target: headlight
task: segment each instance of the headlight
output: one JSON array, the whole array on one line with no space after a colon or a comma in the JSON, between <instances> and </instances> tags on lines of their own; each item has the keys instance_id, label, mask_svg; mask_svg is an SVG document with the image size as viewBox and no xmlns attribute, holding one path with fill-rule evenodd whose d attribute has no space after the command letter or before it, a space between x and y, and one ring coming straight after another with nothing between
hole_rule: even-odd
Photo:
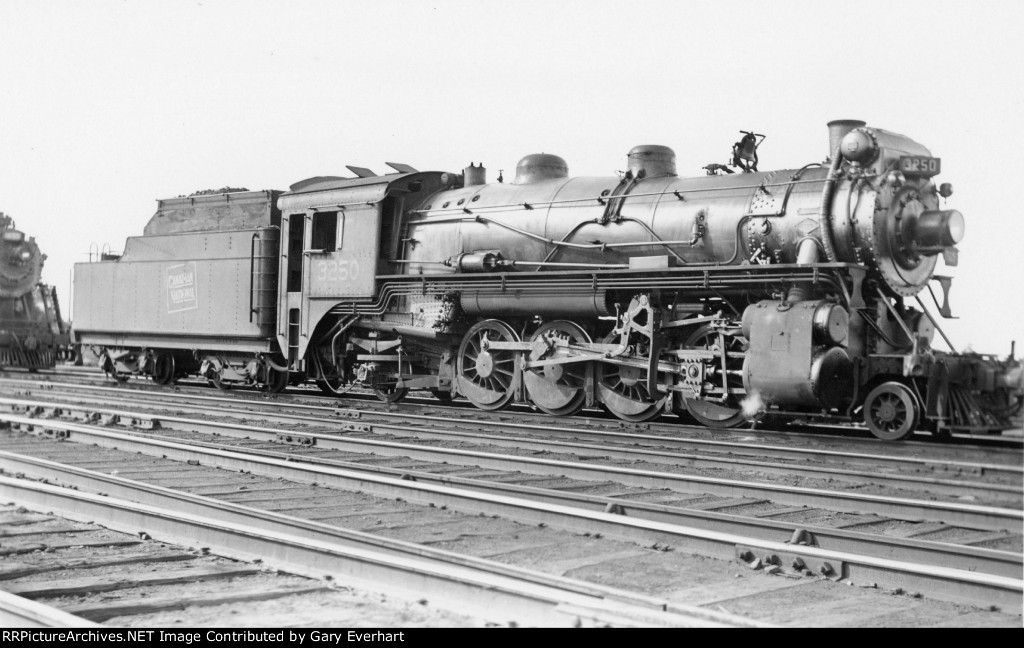
<instances>
[{"instance_id":1,"label":"headlight","mask_svg":"<svg viewBox=\"0 0 1024 648\"><path fill-rule=\"evenodd\" d=\"M962 240L965 232L965 221L963 215L957 210L930 210L922 213L917 219L914 229L914 239L918 251L923 254L931 256L957 244Z\"/></svg>"}]
</instances>

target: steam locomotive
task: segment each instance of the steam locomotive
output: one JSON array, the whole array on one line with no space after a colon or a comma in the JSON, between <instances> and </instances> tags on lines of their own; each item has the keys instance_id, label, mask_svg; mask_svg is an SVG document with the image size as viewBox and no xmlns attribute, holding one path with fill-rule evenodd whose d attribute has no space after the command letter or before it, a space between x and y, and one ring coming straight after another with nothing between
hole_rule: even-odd
<instances>
[{"instance_id":1,"label":"steam locomotive","mask_svg":"<svg viewBox=\"0 0 1024 648\"><path fill-rule=\"evenodd\" d=\"M461 173L423 172L396 162L387 176L349 165L355 177L315 177L293 184L288 192L231 190L160 201L142 236L129 239L120 259L75 266L75 330L82 343L98 347L104 369L118 379L141 373L162 384L195 373L222 387L248 383L273 392L309 378L328 394L343 394L356 383L370 387L386 402L400 401L410 390L429 390L442 400L460 395L482 410L497 410L517 401L561 417L597 404L624 421L642 422L673 413L711 427L733 427L765 413L864 421L875 436L901 440L921 426L936 433L1006 429L1022 406L1021 364L1013 358L938 352L931 344L940 327L920 297L928 293L947 318L950 278L936 274L938 259L955 266L965 218L945 205L953 187L933 183L942 161L905 136L846 120L829 123L830 158L791 170L758 172L757 148L765 136L749 132L733 146L732 165L710 164L705 176L678 178L671 148L641 145L629 151L627 171L610 177L570 177L564 159L545 153L522 158L513 181L488 183L483 165L472 164Z\"/></svg>"},{"instance_id":2,"label":"steam locomotive","mask_svg":"<svg viewBox=\"0 0 1024 648\"><path fill-rule=\"evenodd\" d=\"M41 273L45 258L34 239L17 230L11 217L0 213L0 367L17 367L31 370L54 367L58 359L63 357L69 348L69 328L61 317L55 288L41 283Z\"/></svg>"}]
</instances>

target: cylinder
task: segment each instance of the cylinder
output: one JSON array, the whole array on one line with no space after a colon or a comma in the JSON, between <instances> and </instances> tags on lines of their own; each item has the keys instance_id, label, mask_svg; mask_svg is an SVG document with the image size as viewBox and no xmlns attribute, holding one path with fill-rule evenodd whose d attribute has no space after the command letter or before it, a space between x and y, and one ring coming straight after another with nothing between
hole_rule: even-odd
<instances>
[{"instance_id":1,"label":"cylinder","mask_svg":"<svg viewBox=\"0 0 1024 648\"><path fill-rule=\"evenodd\" d=\"M853 383L852 362L846 350L838 347L834 347L825 351L815 354L811 367L809 382L814 395L821 405L827 408L838 407L848 402L853 391Z\"/></svg>"},{"instance_id":2,"label":"cylinder","mask_svg":"<svg viewBox=\"0 0 1024 648\"><path fill-rule=\"evenodd\" d=\"M814 341L819 344L827 346L843 346L847 343L849 332L849 317L847 312L842 306L829 302L822 302L815 308L813 318Z\"/></svg>"},{"instance_id":3,"label":"cylinder","mask_svg":"<svg viewBox=\"0 0 1024 648\"><path fill-rule=\"evenodd\" d=\"M852 392L853 379L852 362L845 348L833 347L812 353L806 365L789 362L783 357L776 357L769 363L748 358L744 365L744 385L748 393L757 393L764 402L777 406L837 408L847 403Z\"/></svg>"},{"instance_id":4,"label":"cylinder","mask_svg":"<svg viewBox=\"0 0 1024 648\"><path fill-rule=\"evenodd\" d=\"M743 331L749 342L743 369L744 386L749 393L757 392L766 403L783 406L838 408L852 392L852 363L848 352L841 346L848 338L848 316L841 306L825 301L806 301L795 304L772 301L763 301L747 307L742 318Z\"/></svg>"}]
</instances>

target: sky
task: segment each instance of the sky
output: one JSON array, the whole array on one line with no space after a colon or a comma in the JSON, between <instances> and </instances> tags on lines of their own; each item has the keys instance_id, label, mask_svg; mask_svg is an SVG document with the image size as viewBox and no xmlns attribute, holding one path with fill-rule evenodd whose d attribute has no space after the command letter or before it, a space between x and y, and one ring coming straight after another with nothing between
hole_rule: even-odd
<instances>
[{"instance_id":1,"label":"sky","mask_svg":"<svg viewBox=\"0 0 1024 648\"><path fill-rule=\"evenodd\" d=\"M1005 355L1015 339L1024 354L1024 308L1022 300L1024 225L1018 179L1024 109L1024 3L1017 0L861 0L855 3L811 1L573 0L0 0L0 208L36 239L48 256L43 280L55 285L68 314L71 266L87 260L91 246L121 250L127 237L141 234L159 199L225 186L276 190L315 175L348 175L345 164L386 172L385 161L404 162L422 170L459 171L470 162L485 163L492 181L501 169L510 177L519 158L531 152L557 153L568 161L570 175L609 175L624 168L627 150L638 144L665 144L676 150L679 175L699 175L708 162L724 163L740 129L769 135L759 150L761 170L799 167L828 155L827 121L849 118L910 136L942 159L940 181L954 184L947 205L964 213L967 224L958 267L938 271L955 277L950 301L958 320L940 322L958 348Z\"/></svg>"}]
</instances>

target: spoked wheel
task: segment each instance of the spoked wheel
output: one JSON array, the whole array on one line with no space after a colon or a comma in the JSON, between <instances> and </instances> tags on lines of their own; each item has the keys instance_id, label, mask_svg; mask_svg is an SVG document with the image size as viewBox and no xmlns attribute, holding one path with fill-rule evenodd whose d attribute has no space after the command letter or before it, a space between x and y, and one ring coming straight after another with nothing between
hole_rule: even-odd
<instances>
[{"instance_id":1,"label":"spoked wheel","mask_svg":"<svg viewBox=\"0 0 1024 648\"><path fill-rule=\"evenodd\" d=\"M587 362L547 365L525 371L523 377L530 400L541 410L554 416L567 416L575 414L584 407L586 398L585 387ZM581 327L569 321L554 321L543 325L532 335L530 340L536 350L529 355L531 361L554 360L571 356L566 349L556 343L583 344L592 342L589 336ZM546 342L549 346L545 349Z\"/></svg>"},{"instance_id":2,"label":"spoked wheel","mask_svg":"<svg viewBox=\"0 0 1024 648\"><path fill-rule=\"evenodd\" d=\"M493 350L486 349L486 342L519 342L517 334L503 322L496 320L486 320L476 324L466 333L459 350L457 365L457 378L460 392L464 395L478 408L490 411L498 410L507 406L514 399L515 357L512 351Z\"/></svg>"},{"instance_id":3,"label":"spoked wheel","mask_svg":"<svg viewBox=\"0 0 1024 648\"><path fill-rule=\"evenodd\" d=\"M667 395L659 395L654 399L647 386L647 372L643 369L598 362L596 366L596 382L598 394L602 403L610 413L623 420L634 422L646 422L658 417L664 409ZM603 341L607 344L617 342L617 337L609 336Z\"/></svg>"},{"instance_id":4,"label":"spoked wheel","mask_svg":"<svg viewBox=\"0 0 1024 648\"><path fill-rule=\"evenodd\" d=\"M153 361L152 379L154 383L161 385L169 385L174 382L176 369L174 356L170 353L163 352L157 353Z\"/></svg>"},{"instance_id":5,"label":"spoked wheel","mask_svg":"<svg viewBox=\"0 0 1024 648\"><path fill-rule=\"evenodd\" d=\"M920 412L916 398L908 387L898 382L886 382L873 389L865 400L863 408L864 420L873 435L883 440L891 441L903 439L913 433L919 422Z\"/></svg>"},{"instance_id":6,"label":"spoked wheel","mask_svg":"<svg viewBox=\"0 0 1024 648\"><path fill-rule=\"evenodd\" d=\"M696 421L705 426L715 428L732 428L747 421L740 402L742 398L731 392L724 400L711 400L687 398L683 399L686 410ZM685 343L685 347L692 349L704 349L720 352L723 339L726 352L744 352L743 340L735 336L720 336L718 330L707 325L697 330ZM744 394L741 372L743 364L743 357L729 357L726 362L726 367L730 373L726 373L726 383L731 391L735 389ZM716 370L713 375L705 380L706 386L711 389L721 389L721 361L717 358L713 363Z\"/></svg>"}]
</instances>

